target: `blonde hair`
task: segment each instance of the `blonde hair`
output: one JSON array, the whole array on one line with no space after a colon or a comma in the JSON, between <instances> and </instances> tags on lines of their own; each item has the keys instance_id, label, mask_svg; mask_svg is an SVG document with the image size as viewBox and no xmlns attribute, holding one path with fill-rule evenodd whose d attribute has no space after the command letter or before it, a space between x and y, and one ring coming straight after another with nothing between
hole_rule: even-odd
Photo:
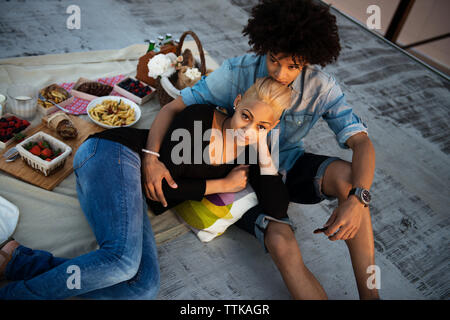
<instances>
[{"instance_id":1,"label":"blonde hair","mask_svg":"<svg viewBox=\"0 0 450 320\"><path fill-rule=\"evenodd\" d=\"M244 94L242 98L241 102L257 100L263 102L268 105L272 107L274 114L275 119L278 120L281 116L284 110L289 108L291 104L291 89L285 86L269 77L262 78L258 78L255 82Z\"/></svg>"}]
</instances>

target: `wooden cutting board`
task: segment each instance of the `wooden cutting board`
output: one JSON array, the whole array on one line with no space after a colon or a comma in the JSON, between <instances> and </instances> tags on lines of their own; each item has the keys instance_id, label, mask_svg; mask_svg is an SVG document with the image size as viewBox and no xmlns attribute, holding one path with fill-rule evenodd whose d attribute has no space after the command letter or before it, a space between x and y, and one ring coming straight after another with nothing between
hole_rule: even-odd
<instances>
[{"instance_id":1,"label":"wooden cutting board","mask_svg":"<svg viewBox=\"0 0 450 320\"><path fill-rule=\"evenodd\" d=\"M19 179L45 189L51 191L69 175L73 172L73 160L75 153L84 140L91 134L105 130L104 128L98 126L92 122L84 120L76 116L70 115L69 116L78 131L78 135L76 139L66 140L62 139L55 131L47 127L43 124L39 125L27 132L27 138L39 131L42 131L49 134L68 145L72 148L72 153L66 160L64 166L58 169L53 173L46 177L39 171L32 168L19 158L13 162L6 162L2 156L4 152L17 144L15 142L0 152L0 170L6 172Z\"/></svg>"}]
</instances>

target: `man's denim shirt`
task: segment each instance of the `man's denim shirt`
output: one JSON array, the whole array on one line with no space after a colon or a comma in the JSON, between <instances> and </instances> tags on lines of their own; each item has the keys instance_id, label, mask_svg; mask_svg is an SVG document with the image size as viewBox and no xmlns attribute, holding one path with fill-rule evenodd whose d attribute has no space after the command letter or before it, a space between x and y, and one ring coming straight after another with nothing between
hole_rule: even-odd
<instances>
[{"instance_id":1,"label":"man's denim shirt","mask_svg":"<svg viewBox=\"0 0 450 320\"><path fill-rule=\"evenodd\" d=\"M279 171L290 170L298 158L304 153L304 149L302 140L321 116L324 118L331 129L335 134L340 147L347 148L346 141L353 135L360 132L367 132L367 126L353 112L351 107L347 105L344 95L333 77L325 73L317 65L308 65L301 73L292 84L292 98L291 107L283 112L280 122L275 129L279 128ZM238 94L242 94L259 78L268 76L266 61L266 56L260 56L253 54L244 55L226 60L221 67L199 81L191 88L186 88L181 91L183 102L188 106L194 104L211 104L225 108L231 116L234 112L233 107L234 100Z\"/></svg>"}]
</instances>

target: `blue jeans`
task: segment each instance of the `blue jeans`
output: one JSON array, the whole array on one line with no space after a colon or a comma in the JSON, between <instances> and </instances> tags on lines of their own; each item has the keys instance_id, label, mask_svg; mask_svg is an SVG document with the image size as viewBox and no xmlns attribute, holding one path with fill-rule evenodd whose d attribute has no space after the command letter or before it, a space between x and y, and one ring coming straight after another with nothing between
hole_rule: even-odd
<instances>
[{"instance_id":1,"label":"blue jeans","mask_svg":"<svg viewBox=\"0 0 450 320\"><path fill-rule=\"evenodd\" d=\"M139 155L128 148L118 143L97 138L90 138L82 144L75 155L73 164L77 183L77 192L81 207L95 235L99 249L72 259L54 257L51 253L19 246L14 252L12 259L6 268L5 279L15 281L0 289L0 299L62 299L74 296L90 299L154 299L159 291L160 277L156 245L141 187L141 163Z\"/></svg>"}]
</instances>

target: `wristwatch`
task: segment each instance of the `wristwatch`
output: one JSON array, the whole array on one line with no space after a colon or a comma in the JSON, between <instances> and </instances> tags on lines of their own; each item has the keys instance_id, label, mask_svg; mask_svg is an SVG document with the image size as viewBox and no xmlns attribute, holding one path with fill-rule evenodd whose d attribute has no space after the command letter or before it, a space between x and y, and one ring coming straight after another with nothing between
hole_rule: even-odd
<instances>
[{"instance_id":1,"label":"wristwatch","mask_svg":"<svg viewBox=\"0 0 450 320\"><path fill-rule=\"evenodd\" d=\"M362 188L352 188L349 193L348 198L352 195L354 195L363 203L365 207L369 207L368 206L371 200L371 195L369 191L369 190Z\"/></svg>"}]
</instances>

